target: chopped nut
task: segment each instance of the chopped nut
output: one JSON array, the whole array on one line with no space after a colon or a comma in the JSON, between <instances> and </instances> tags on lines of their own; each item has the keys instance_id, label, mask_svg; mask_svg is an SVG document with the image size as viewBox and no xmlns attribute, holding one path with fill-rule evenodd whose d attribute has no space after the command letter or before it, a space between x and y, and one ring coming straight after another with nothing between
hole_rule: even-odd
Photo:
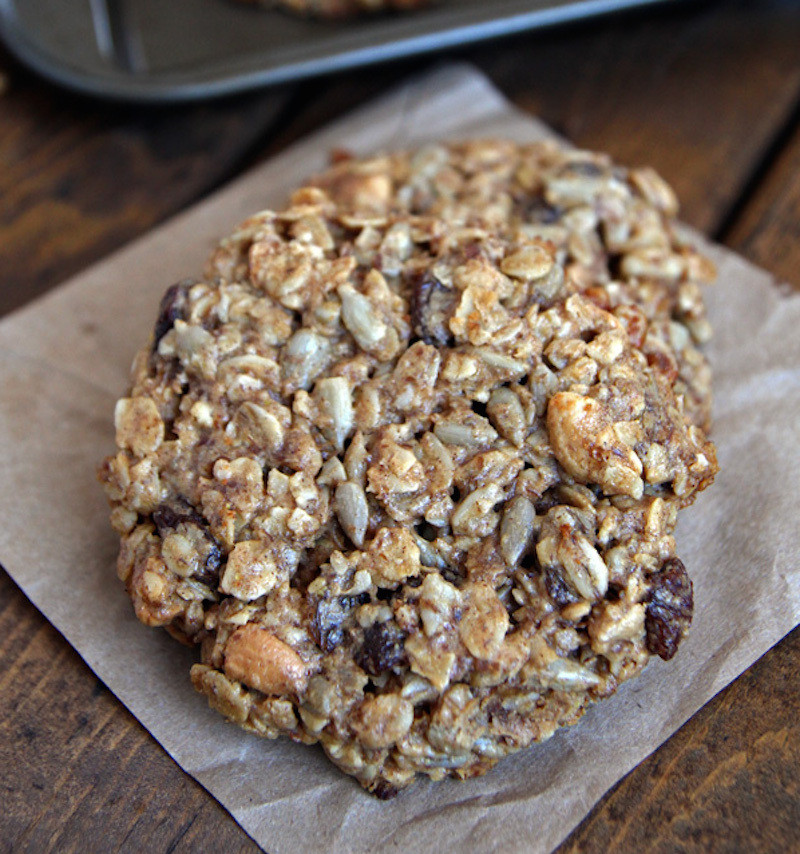
<instances>
[{"instance_id":1,"label":"chopped nut","mask_svg":"<svg viewBox=\"0 0 800 854\"><path fill-rule=\"evenodd\" d=\"M509 627L509 615L493 589L487 585L476 585L469 591L464 612L459 625L460 636L470 653L477 658L483 660L492 660L498 653Z\"/></svg>"},{"instance_id":2,"label":"chopped nut","mask_svg":"<svg viewBox=\"0 0 800 854\"><path fill-rule=\"evenodd\" d=\"M551 398L547 411L547 425L551 443L559 463L573 476L586 483L598 483L608 495L627 495L638 499L643 495L642 464L621 429L624 425L613 423L605 407L595 399L569 392L559 392Z\"/></svg>"},{"instance_id":3,"label":"chopped nut","mask_svg":"<svg viewBox=\"0 0 800 854\"><path fill-rule=\"evenodd\" d=\"M384 694L366 698L360 708L354 726L358 739L368 748L387 748L401 739L412 726L414 714L414 706L407 700L394 694Z\"/></svg>"},{"instance_id":4,"label":"chopped nut","mask_svg":"<svg viewBox=\"0 0 800 854\"><path fill-rule=\"evenodd\" d=\"M197 690L207 695L210 706L218 711L233 722L241 724L247 720L249 709L249 698L247 694L238 683L227 678L221 673L205 665L195 664L191 670L191 677L193 684Z\"/></svg>"},{"instance_id":5,"label":"chopped nut","mask_svg":"<svg viewBox=\"0 0 800 854\"><path fill-rule=\"evenodd\" d=\"M456 533L468 536L484 536L491 532L498 524L499 516L492 508L503 498L503 490L497 485L492 483L471 493L460 503L451 516L451 526Z\"/></svg>"},{"instance_id":6,"label":"chopped nut","mask_svg":"<svg viewBox=\"0 0 800 854\"><path fill-rule=\"evenodd\" d=\"M220 584L220 590L247 602L269 593L281 580L288 578L290 572L297 565L297 556L284 546L268 539L266 541L252 540L237 543L229 554L227 562Z\"/></svg>"},{"instance_id":7,"label":"chopped nut","mask_svg":"<svg viewBox=\"0 0 800 854\"><path fill-rule=\"evenodd\" d=\"M224 668L227 676L266 694L302 694L307 682L307 671L304 662L294 650L265 629L251 623L236 630L231 636L226 646Z\"/></svg>"},{"instance_id":8,"label":"chopped nut","mask_svg":"<svg viewBox=\"0 0 800 854\"><path fill-rule=\"evenodd\" d=\"M116 440L119 447L130 449L135 455L142 456L157 450L163 440L164 434L164 425L154 401L146 397L124 398L118 401L115 411Z\"/></svg>"},{"instance_id":9,"label":"chopped nut","mask_svg":"<svg viewBox=\"0 0 800 854\"><path fill-rule=\"evenodd\" d=\"M362 563L369 571L375 584L380 587L391 588L419 574L421 570L420 551L413 538L405 528L381 528L363 554Z\"/></svg>"}]
</instances>

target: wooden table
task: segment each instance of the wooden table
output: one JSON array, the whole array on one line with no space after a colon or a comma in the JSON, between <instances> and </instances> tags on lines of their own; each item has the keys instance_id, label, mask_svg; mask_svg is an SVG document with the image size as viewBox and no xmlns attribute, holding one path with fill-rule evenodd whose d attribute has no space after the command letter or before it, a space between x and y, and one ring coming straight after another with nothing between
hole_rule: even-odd
<instances>
[{"instance_id":1,"label":"wooden table","mask_svg":"<svg viewBox=\"0 0 800 854\"><path fill-rule=\"evenodd\" d=\"M477 64L517 105L537 115L579 145L606 150L622 163L654 165L678 190L686 220L783 279L800 286L800 5L794 0L718 0L647 10L554 31L528 34L450 53ZM0 51L0 314L21 305L204 196L255 162L271 155L302 135L437 60L421 58L202 105L147 109L105 105L61 92L38 80ZM256 846L208 794L177 767L36 610L4 572L0 576L0 852L136 851L163 852L257 851ZM800 630L795 630L608 793L558 851L800 851Z\"/></svg>"}]
</instances>

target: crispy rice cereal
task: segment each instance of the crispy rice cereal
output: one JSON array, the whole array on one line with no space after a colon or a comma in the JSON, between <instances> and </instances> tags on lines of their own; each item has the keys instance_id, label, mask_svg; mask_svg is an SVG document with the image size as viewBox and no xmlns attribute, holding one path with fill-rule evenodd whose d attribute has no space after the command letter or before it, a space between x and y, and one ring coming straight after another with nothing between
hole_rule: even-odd
<instances>
[{"instance_id":1,"label":"crispy rice cereal","mask_svg":"<svg viewBox=\"0 0 800 854\"><path fill-rule=\"evenodd\" d=\"M380 797L390 797L421 772L435 779L481 775L505 755L547 738L643 668L652 654L671 659L692 618L692 586L672 538L677 516L714 477L717 462L695 406L687 418L686 348L706 331L695 283L706 262L672 232L673 196L651 172L623 173L600 158L552 147L477 143L360 163L348 161L294 196L287 210L254 215L216 249L204 279L174 284L163 299L151 340L135 359L130 393L115 408L118 452L100 470L122 545L117 568L141 620L200 647L202 662L192 667L192 683L227 718L260 735L320 743L332 761Z\"/></svg>"}]
</instances>

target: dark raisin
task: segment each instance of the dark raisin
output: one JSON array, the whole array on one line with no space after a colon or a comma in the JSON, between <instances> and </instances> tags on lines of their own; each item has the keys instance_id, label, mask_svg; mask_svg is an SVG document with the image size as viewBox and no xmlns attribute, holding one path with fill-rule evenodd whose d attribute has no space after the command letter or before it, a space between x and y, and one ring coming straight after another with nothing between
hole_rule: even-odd
<instances>
[{"instance_id":1,"label":"dark raisin","mask_svg":"<svg viewBox=\"0 0 800 854\"><path fill-rule=\"evenodd\" d=\"M548 594L555 604L562 607L579 600L571 588L564 580L560 574L554 568L547 568L544 572L544 583Z\"/></svg>"},{"instance_id":2,"label":"dark raisin","mask_svg":"<svg viewBox=\"0 0 800 854\"><path fill-rule=\"evenodd\" d=\"M344 632L342 625L350 612L349 602L342 602L342 597L320 601L317 607L313 626L317 639L318 644L323 651L331 652L344 641Z\"/></svg>"},{"instance_id":3,"label":"dark raisin","mask_svg":"<svg viewBox=\"0 0 800 854\"><path fill-rule=\"evenodd\" d=\"M158 530L158 537L166 537L180 525L196 525L201 526L205 525L205 520L191 505L175 507L168 504L160 504L153 512L153 523Z\"/></svg>"},{"instance_id":4,"label":"dark raisin","mask_svg":"<svg viewBox=\"0 0 800 854\"><path fill-rule=\"evenodd\" d=\"M664 564L660 572L652 577L653 585L646 608L645 624L647 649L665 660L671 659L675 654L681 641L686 634L693 616L693 592L692 583L682 562L677 558L670 558Z\"/></svg>"},{"instance_id":5,"label":"dark raisin","mask_svg":"<svg viewBox=\"0 0 800 854\"><path fill-rule=\"evenodd\" d=\"M484 254L480 244L475 242L472 242L464 247L462 251L463 261L467 261L479 258Z\"/></svg>"},{"instance_id":6,"label":"dark raisin","mask_svg":"<svg viewBox=\"0 0 800 854\"><path fill-rule=\"evenodd\" d=\"M463 577L453 568L446 566L441 571L441 577L446 581L456 586L460 585L463 581Z\"/></svg>"},{"instance_id":7,"label":"dark raisin","mask_svg":"<svg viewBox=\"0 0 800 854\"><path fill-rule=\"evenodd\" d=\"M452 346L453 340L448 325L448 321L453 309L455 296L452 290L446 287L435 278L428 274L423 274L416 277L413 283L410 304L411 317L414 334L427 344L442 348Z\"/></svg>"},{"instance_id":8,"label":"dark raisin","mask_svg":"<svg viewBox=\"0 0 800 854\"><path fill-rule=\"evenodd\" d=\"M153 351L157 348L159 342L174 325L177 319L185 320L186 295L189 287L193 282L187 280L175 284L168 288L161 300L159 312L154 328L153 339Z\"/></svg>"},{"instance_id":9,"label":"dark raisin","mask_svg":"<svg viewBox=\"0 0 800 854\"><path fill-rule=\"evenodd\" d=\"M193 525L207 530L207 524L204 518L189 504L177 506L162 504L152 513L152 519L162 538L178 528L180 524Z\"/></svg>"},{"instance_id":10,"label":"dark raisin","mask_svg":"<svg viewBox=\"0 0 800 854\"><path fill-rule=\"evenodd\" d=\"M567 165L563 171L568 175L584 177L600 177L604 171L600 165L591 161L574 161Z\"/></svg>"},{"instance_id":11,"label":"dark raisin","mask_svg":"<svg viewBox=\"0 0 800 854\"><path fill-rule=\"evenodd\" d=\"M199 581L210 586L214 585L218 581L220 569L223 561L223 554L219 545L208 530L204 530L204 534L208 543L208 548L203 567L194 573L194 577Z\"/></svg>"},{"instance_id":12,"label":"dark raisin","mask_svg":"<svg viewBox=\"0 0 800 854\"><path fill-rule=\"evenodd\" d=\"M371 598L368 592L364 591L364 592L354 595L341 597L341 601L344 607L349 608L347 609L360 605L367 604Z\"/></svg>"},{"instance_id":13,"label":"dark raisin","mask_svg":"<svg viewBox=\"0 0 800 854\"><path fill-rule=\"evenodd\" d=\"M363 643L355 657L356 663L367 673L373 676L377 676L405 661L406 656L404 648L405 633L392 620L384 623L374 624L365 630Z\"/></svg>"},{"instance_id":14,"label":"dark raisin","mask_svg":"<svg viewBox=\"0 0 800 854\"><path fill-rule=\"evenodd\" d=\"M531 198L526 199L522 207L522 218L525 222L540 224L551 224L559 220L563 212L563 210L548 203L541 197L536 196Z\"/></svg>"},{"instance_id":15,"label":"dark raisin","mask_svg":"<svg viewBox=\"0 0 800 854\"><path fill-rule=\"evenodd\" d=\"M160 505L152 514L152 520L156 527L159 535L163 538L170 530L174 530L178 526L180 517L178 513L172 508L167 505Z\"/></svg>"},{"instance_id":16,"label":"dark raisin","mask_svg":"<svg viewBox=\"0 0 800 854\"><path fill-rule=\"evenodd\" d=\"M212 586L218 581L219 573L223 560L223 553L221 547L212 534L205 519L190 505L176 507L164 504L159 506L152 514L152 520L157 529L159 536L163 539L183 526L185 534L194 529L194 542L202 562L200 567L193 573L193 577L202 583Z\"/></svg>"},{"instance_id":17,"label":"dark raisin","mask_svg":"<svg viewBox=\"0 0 800 854\"><path fill-rule=\"evenodd\" d=\"M370 601L370 595L366 591L356 595L339 597L320 601L317 606L313 626L320 648L329 653L342 643L345 638L344 622L354 607L365 604Z\"/></svg>"},{"instance_id":18,"label":"dark raisin","mask_svg":"<svg viewBox=\"0 0 800 854\"><path fill-rule=\"evenodd\" d=\"M397 787L385 780L379 779L371 786L370 791L371 793L381 800L390 800L397 796L400 790Z\"/></svg>"}]
</instances>

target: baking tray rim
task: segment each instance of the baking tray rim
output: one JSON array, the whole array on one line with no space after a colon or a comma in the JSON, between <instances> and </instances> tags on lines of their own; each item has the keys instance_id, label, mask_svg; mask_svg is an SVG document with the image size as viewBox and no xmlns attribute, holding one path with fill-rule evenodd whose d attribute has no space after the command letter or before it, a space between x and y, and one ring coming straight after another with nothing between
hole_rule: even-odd
<instances>
[{"instance_id":1,"label":"baking tray rim","mask_svg":"<svg viewBox=\"0 0 800 854\"><path fill-rule=\"evenodd\" d=\"M9 50L22 62L50 81L83 94L114 100L146 103L173 102L214 98L263 87L274 86L362 66L445 49L534 29L539 29L650 5L665 4L676 0L576 0L562 4L526 9L532 0L511 0L503 5L511 11L498 17L429 26L430 19L420 17L415 31L396 39L373 38L367 33L362 46L316 52L313 40L304 58L275 65L264 64L265 54L253 53L244 58L210 62L185 70L132 73L109 66L107 70L87 69L68 62L40 48L17 19L10 4L0 1L0 36Z\"/></svg>"}]
</instances>

